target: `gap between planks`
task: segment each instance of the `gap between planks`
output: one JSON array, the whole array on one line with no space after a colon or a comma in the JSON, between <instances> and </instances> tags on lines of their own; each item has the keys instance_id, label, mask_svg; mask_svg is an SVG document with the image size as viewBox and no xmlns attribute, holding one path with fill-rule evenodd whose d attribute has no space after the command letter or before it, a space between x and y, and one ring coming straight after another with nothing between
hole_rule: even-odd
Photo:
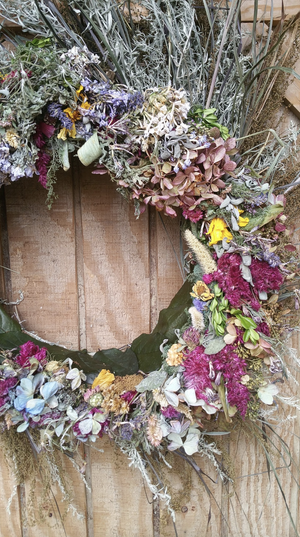
<instances>
[{"instance_id":1,"label":"gap between planks","mask_svg":"<svg viewBox=\"0 0 300 537\"><path fill-rule=\"evenodd\" d=\"M12 285L10 267L9 241L8 234L7 215L6 206L5 189L3 186L0 191L0 232L1 236L0 240L1 254L1 263L3 266L2 271L1 286L3 294L3 298L10 302L12 301ZM20 528L22 537L28 537L27 515L26 504L26 499L25 484L23 483L18 486L18 498L20 518ZM13 314L11 307L8 305L8 311L11 316Z\"/></svg>"},{"instance_id":2,"label":"gap between planks","mask_svg":"<svg viewBox=\"0 0 300 537\"><path fill-rule=\"evenodd\" d=\"M150 296L150 332L153 330L157 322L158 308L158 263L157 240L157 212L155 207L149 206L149 254L150 290L149 288ZM153 507L152 511L153 523L153 537L160 537L160 502L158 497L157 499L153 499Z\"/></svg>"},{"instance_id":3,"label":"gap between planks","mask_svg":"<svg viewBox=\"0 0 300 537\"><path fill-rule=\"evenodd\" d=\"M77 283L78 317L78 339L79 349L81 350L87 347L86 320L86 304L84 278L84 258L83 233L81 203L81 198L80 177L78 167L72 161L73 202L74 212L75 244L75 271ZM84 445L84 451L86 466L85 477L88 487L85 487L86 505L86 523L87 537L94 537L93 497L92 490L92 472L90 450L89 446Z\"/></svg>"}]
</instances>

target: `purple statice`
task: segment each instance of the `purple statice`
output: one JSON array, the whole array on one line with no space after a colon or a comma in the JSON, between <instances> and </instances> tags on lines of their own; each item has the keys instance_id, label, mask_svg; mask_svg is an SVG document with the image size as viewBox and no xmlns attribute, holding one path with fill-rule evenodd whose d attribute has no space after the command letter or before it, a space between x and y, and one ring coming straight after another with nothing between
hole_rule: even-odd
<instances>
[{"instance_id":1,"label":"purple statice","mask_svg":"<svg viewBox=\"0 0 300 537\"><path fill-rule=\"evenodd\" d=\"M268 251L270 250L265 250L261 252L261 253L258 257L259 260L267 262L270 266L274 268L279 266L281 263L280 257L275 254L275 253Z\"/></svg>"},{"instance_id":2,"label":"purple statice","mask_svg":"<svg viewBox=\"0 0 300 537\"><path fill-rule=\"evenodd\" d=\"M47 111L50 116L50 117L57 118L61 123L63 127L69 130L71 130L73 124L71 119L63 112L62 107L63 106L58 103L52 103L48 105L47 110Z\"/></svg>"},{"instance_id":3,"label":"purple statice","mask_svg":"<svg viewBox=\"0 0 300 537\"><path fill-rule=\"evenodd\" d=\"M121 425L119 429L120 433L120 436L124 439L130 441L132 438L134 428L129 424L131 423L125 423Z\"/></svg>"},{"instance_id":4,"label":"purple statice","mask_svg":"<svg viewBox=\"0 0 300 537\"><path fill-rule=\"evenodd\" d=\"M5 397L0 397L0 409L9 401L9 397L7 396L3 396Z\"/></svg>"},{"instance_id":5,"label":"purple statice","mask_svg":"<svg viewBox=\"0 0 300 537\"><path fill-rule=\"evenodd\" d=\"M202 301L199 299L195 298L194 300L193 298L193 304L196 309L200 312L204 312L207 308L207 302Z\"/></svg>"},{"instance_id":6,"label":"purple statice","mask_svg":"<svg viewBox=\"0 0 300 537\"><path fill-rule=\"evenodd\" d=\"M49 423L53 420L57 420L61 417L61 413L56 410L52 410L40 416L40 418L38 422L33 420L30 418L29 423L30 427L33 428L40 427L44 424Z\"/></svg>"},{"instance_id":7,"label":"purple statice","mask_svg":"<svg viewBox=\"0 0 300 537\"><path fill-rule=\"evenodd\" d=\"M261 193L250 202L245 202L244 207L245 205L245 210L251 214L251 215L255 215L257 211L257 208L259 208L267 203L268 196L265 194Z\"/></svg>"},{"instance_id":8,"label":"purple statice","mask_svg":"<svg viewBox=\"0 0 300 537\"><path fill-rule=\"evenodd\" d=\"M112 85L108 82L99 82L95 80L93 81L87 77L86 77L81 80L81 84L86 92L95 93L93 94L102 95L106 95L110 89Z\"/></svg>"},{"instance_id":9,"label":"purple statice","mask_svg":"<svg viewBox=\"0 0 300 537\"><path fill-rule=\"evenodd\" d=\"M18 378L14 377L10 378L8 378L4 380L0 379L0 396L7 396L9 392L9 390L15 387L18 382Z\"/></svg>"},{"instance_id":10,"label":"purple statice","mask_svg":"<svg viewBox=\"0 0 300 537\"><path fill-rule=\"evenodd\" d=\"M85 124L81 121L77 121L79 122L76 122L76 136L83 139L87 140L92 136L93 132L94 131L90 128L90 124Z\"/></svg>"},{"instance_id":11,"label":"purple statice","mask_svg":"<svg viewBox=\"0 0 300 537\"><path fill-rule=\"evenodd\" d=\"M143 96L141 92L130 93L123 90L110 90L107 95L106 103L107 103L109 111L108 114L111 119L123 115L136 109L137 108L142 106L144 101Z\"/></svg>"},{"instance_id":12,"label":"purple statice","mask_svg":"<svg viewBox=\"0 0 300 537\"><path fill-rule=\"evenodd\" d=\"M13 181L15 181L19 179L25 175L24 170L19 166L14 166L12 165L10 169L10 179Z\"/></svg>"},{"instance_id":13,"label":"purple statice","mask_svg":"<svg viewBox=\"0 0 300 537\"><path fill-rule=\"evenodd\" d=\"M8 159L4 158L0 158L0 171L5 174L11 173L10 172L11 168L11 164Z\"/></svg>"},{"instance_id":14,"label":"purple statice","mask_svg":"<svg viewBox=\"0 0 300 537\"><path fill-rule=\"evenodd\" d=\"M203 147L207 148L210 147L211 144L212 143L207 140L207 135L203 135L198 138L198 144Z\"/></svg>"},{"instance_id":15,"label":"purple statice","mask_svg":"<svg viewBox=\"0 0 300 537\"><path fill-rule=\"evenodd\" d=\"M235 349L233 345L226 345L220 352L214 355L206 355L204 346L199 346L187 354L187 357L183 364L185 369L183 373L186 388L194 388L198 399L203 399L210 404L207 394L213 391L213 387L212 382L219 384L222 376L224 380L224 385L226 390L228 403L232 406L236 406L242 416L245 416L250 395L248 388L241 383L241 377L247 373L246 362L236 354Z\"/></svg>"}]
</instances>

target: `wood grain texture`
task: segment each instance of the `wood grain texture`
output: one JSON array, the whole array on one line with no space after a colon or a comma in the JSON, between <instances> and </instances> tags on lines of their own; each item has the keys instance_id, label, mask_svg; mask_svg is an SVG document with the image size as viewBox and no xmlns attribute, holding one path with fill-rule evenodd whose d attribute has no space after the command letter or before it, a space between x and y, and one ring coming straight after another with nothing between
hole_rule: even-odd
<instances>
[{"instance_id":1,"label":"wood grain texture","mask_svg":"<svg viewBox=\"0 0 300 537\"><path fill-rule=\"evenodd\" d=\"M49 497L39 506L39 498L43 497L43 488L40 481L36 482L34 488L35 499L32 511L28 511L30 516L29 521L23 520L22 530L26 529L26 537L67 537L72 537L75 535L82 537L87 537L86 526L86 515L85 486L81 479L77 470L76 471L67 456L61 455L64 471L70 480L69 486L73 497L72 506L69 510L67 502L63 500L63 496L58 484L53 484ZM30 481L25 486L23 503L28 505L28 500L32 494ZM34 517L37 522L33 526L31 522ZM44 472L43 467L40 472ZM42 515L43 520L39 519Z\"/></svg>"},{"instance_id":2,"label":"wood grain texture","mask_svg":"<svg viewBox=\"0 0 300 537\"><path fill-rule=\"evenodd\" d=\"M258 2L258 7L257 20L264 17L266 21L270 20L271 13L271 9L273 9L273 19L280 20L282 11L282 4L281 0L263 0ZM249 22L253 21L253 0L243 0L241 8L241 18L242 22ZM288 19L297 14L300 10L300 4L299 0L284 0L284 11L287 19Z\"/></svg>"},{"instance_id":3,"label":"wood grain texture","mask_svg":"<svg viewBox=\"0 0 300 537\"><path fill-rule=\"evenodd\" d=\"M203 483L192 468L184 461L181 460L178 456L174 455L171 463L174 470L166 472L169 476L169 491L172 496L173 505L176 512L176 518L175 525L179 537L206 537L225 536L221 531L221 524L222 520L220 511L222 498L221 499L222 489L219 483L214 483L207 477L203 474ZM164 508L161 518L161 537L174 537L174 525L170 516ZM196 455L194 458L199 468L213 480L216 481L216 474L209 461L202 457ZM206 489L204 483L208 486L210 493Z\"/></svg>"},{"instance_id":4,"label":"wood grain texture","mask_svg":"<svg viewBox=\"0 0 300 537\"><path fill-rule=\"evenodd\" d=\"M129 462L126 456L121 453L107 437L103 438L96 443L95 448L91 450L92 464L93 507L94 519L94 532L97 537L153 537L151 495L145 487L138 471L128 467ZM96 449L103 449L103 453L99 453Z\"/></svg>"},{"instance_id":5,"label":"wood grain texture","mask_svg":"<svg viewBox=\"0 0 300 537\"><path fill-rule=\"evenodd\" d=\"M105 176L91 175L91 170L81 169L81 195L83 238L87 345L88 349L106 348L115 346L119 347L129 343L142 332L149 332L149 306L150 302L148 223L147 214L142 215L138 221L134 216L132 206L116 192L115 185Z\"/></svg>"},{"instance_id":6,"label":"wood grain texture","mask_svg":"<svg viewBox=\"0 0 300 537\"><path fill-rule=\"evenodd\" d=\"M24 326L28 331L35 330L40 337L59 343L68 347L78 348L77 305L77 289L75 273L75 252L72 183L70 174L66 174L57 182L56 191L59 198L53 202L52 210L48 210L45 204L46 192L37 182L36 178L28 179L22 179L15 184L6 188L7 223L10 253L12 288L12 300L17 299L19 290L24 292L24 300L18 308L20 319L24 321Z\"/></svg>"},{"instance_id":7,"label":"wood grain texture","mask_svg":"<svg viewBox=\"0 0 300 537\"><path fill-rule=\"evenodd\" d=\"M8 503L12 495L14 486L14 481L11 473L6 464L3 454L0 449L0 526L0 537L25 537L22 535L20 519L19 497L18 490L11 500L10 515L7 510Z\"/></svg>"}]
</instances>

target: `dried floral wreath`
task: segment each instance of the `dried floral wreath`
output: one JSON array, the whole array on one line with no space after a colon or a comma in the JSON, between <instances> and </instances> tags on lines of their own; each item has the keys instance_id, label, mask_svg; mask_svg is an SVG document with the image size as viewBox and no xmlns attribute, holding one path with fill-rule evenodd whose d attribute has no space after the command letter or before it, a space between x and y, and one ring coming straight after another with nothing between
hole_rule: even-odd
<instances>
[{"instance_id":1,"label":"dried floral wreath","mask_svg":"<svg viewBox=\"0 0 300 537\"><path fill-rule=\"evenodd\" d=\"M293 191L298 182L296 126L280 137L272 128L275 119L267 114L269 103L276 112L275 94L279 105L295 54L280 55L284 37L299 29L297 17L273 31L270 23L266 39L247 56L239 19L239 1L222 11L217 5L195 9L191 0L141 1L137 3L101 1L73 2L22 2L23 17L8 0L0 3L1 15L23 25L23 29L39 37L27 39L2 31L6 41L14 41L13 53L3 48L0 60L0 181L5 184L36 174L51 201L57 168L70 168L69 153L75 151L84 166L96 162L94 173L101 175L109 172L119 191L134 203L137 217L151 204L171 218L181 213L183 232L190 254L188 278L167 309L162 311L153 333L140 335L125 352L114 348L91 355L84 351L75 352L31 338L1 309L0 421L1 438L26 435L36 454L56 447L73 456L81 442L94 441L106 433L135 464L156 496L164 499L174 517L170 495L151 478L150 456L158 456L162 464L169 449L187 460L197 469L192 456L197 453L208 456L223 481L232 479L222 464L221 451L213 437L228 433L234 426L245 428L259 438L270 467L275 471L265 435L273 433L277 410L283 403L300 410L299 402L282 383L299 365L299 359L286 340L297 327L299 260L292 238L293 203L284 195ZM250 41L257 43L255 25ZM26 19L26 8L32 15Z\"/></svg>"}]
</instances>

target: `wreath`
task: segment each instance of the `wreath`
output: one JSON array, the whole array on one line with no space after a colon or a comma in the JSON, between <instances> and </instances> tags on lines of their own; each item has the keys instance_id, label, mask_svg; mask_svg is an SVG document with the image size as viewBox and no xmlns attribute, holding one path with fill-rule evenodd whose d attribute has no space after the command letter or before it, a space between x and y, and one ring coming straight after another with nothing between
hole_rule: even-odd
<instances>
[{"instance_id":1,"label":"wreath","mask_svg":"<svg viewBox=\"0 0 300 537\"><path fill-rule=\"evenodd\" d=\"M14 42L13 53L2 48L0 90L0 180L4 185L35 174L48 193L47 201L51 206L57 170L70 168L70 153L75 153L84 166L95 162L94 174L109 174L122 195L133 201L137 217L150 205L170 217L182 215L182 232L188 249L183 264L188 278L160 317L152 333L139 335L126 350L110 349L96 352L93 356L85 351L73 351L33 338L1 308L0 414L2 443L18 442L26 435L35 454L56 448L74 457L80 443L93 442L106 433L139 470L155 495L165 500L174 518L170 495L153 481L151 458L166 463L166 453L171 450L197 468L192 455L199 453L208 457L224 482L233 479L224 465L216 438L240 426L260 440L270 468L274 469L268 438L274 431L278 408L284 404L299 409L299 402L282 383L290 376L288 368L300 365L287 340L293 330L297 330L299 302L299 259L292 239L297 180L297 127L280 136L271 126L273 115L267 122L266 110L281 102L285 79L291 72L291 55L279 62L282 42L298 24L297 16L273 33L270 23L267 41L253 57L241 50L242 36L239 23L239 1L224 11L216 6L197 11L190 0L141 1L137 3L97 1L98 11L93 13L92 2L26 2L21 8L23 28L37 37L14 37L2 27L2 38ZM19 21L13 2L6 1L1 13L9 20ZM17 456L12 457L17 477L22 474Z\"/></svg>"}]
</instances>

